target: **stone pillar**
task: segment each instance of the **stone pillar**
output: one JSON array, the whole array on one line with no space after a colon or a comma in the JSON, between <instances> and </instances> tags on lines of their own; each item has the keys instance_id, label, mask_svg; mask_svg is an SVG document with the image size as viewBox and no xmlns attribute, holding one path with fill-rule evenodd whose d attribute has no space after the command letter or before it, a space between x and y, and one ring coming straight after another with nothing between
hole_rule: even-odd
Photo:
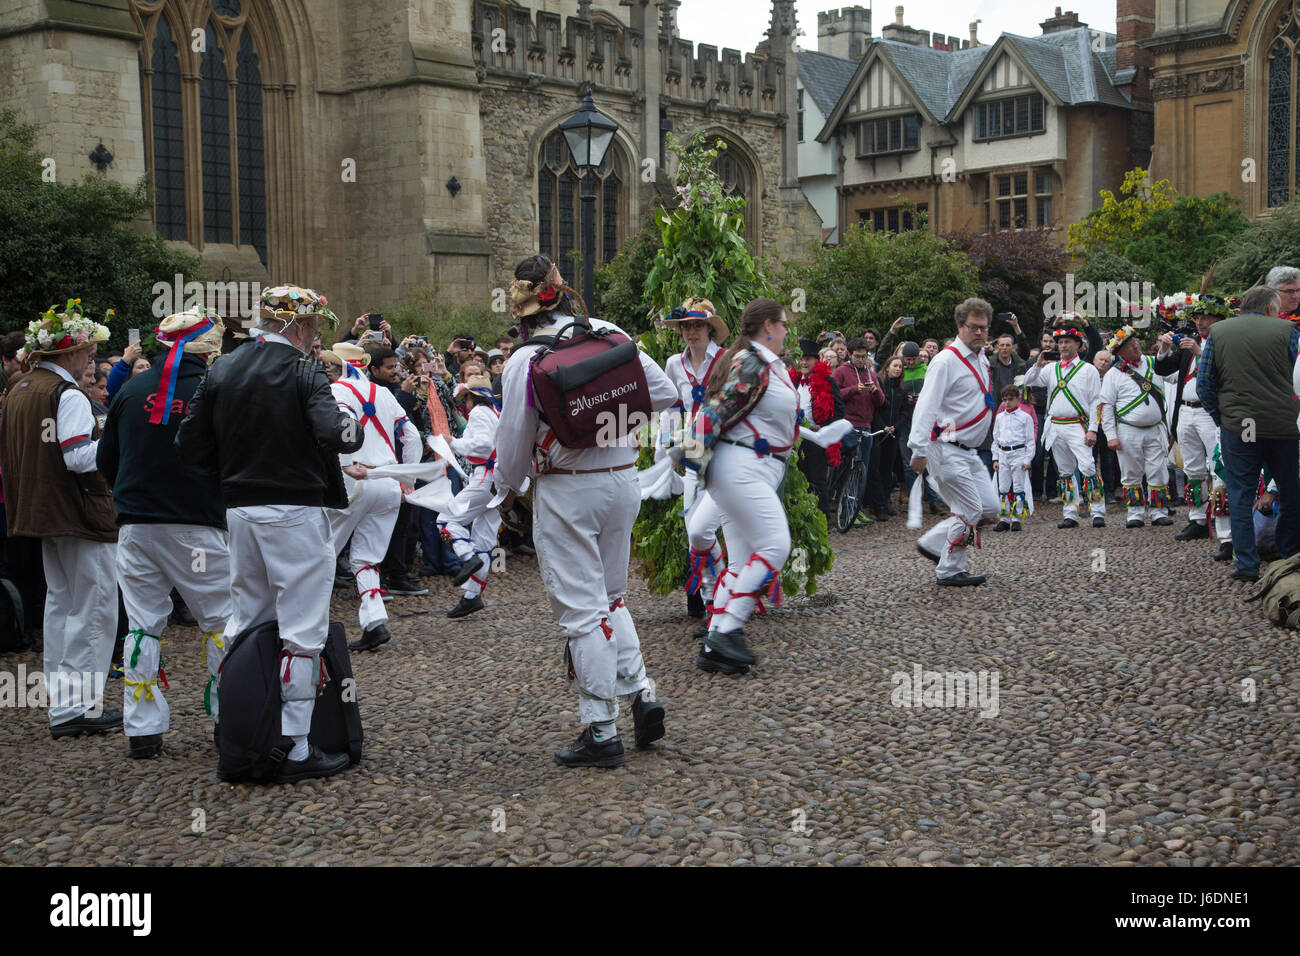
<instances>
[{"instance_id":1,"label":"stone pillar","mask_svg":"<svg viewBox=\"0 0 1300 956\"><path fill-rule=\"evenodd\" d=\"M54 162L56 180L66 183L80 181L85 174L98 172L89 157L101 141L113 159L101 175L124 185L134 186L146 172L139 67L139 37L129 12L128 0L6 0L0 4L0 107L14 108L21 122L41 124L36 147Z\"/></svg>"}]
</instances>

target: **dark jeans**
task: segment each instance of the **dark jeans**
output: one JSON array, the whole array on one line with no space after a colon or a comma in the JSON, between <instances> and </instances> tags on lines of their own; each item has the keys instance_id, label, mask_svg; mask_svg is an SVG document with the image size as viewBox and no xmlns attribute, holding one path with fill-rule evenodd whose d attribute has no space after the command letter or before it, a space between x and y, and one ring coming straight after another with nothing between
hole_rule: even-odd
<instances>
[{"instance_id":1,"label":"dark jeans","mask_svg":"<svg viewBox=\"0 0 1300 956\"><path fill-rule=\"evenodd\" d=\"M886 511L896 480L901 479L902 469L897 436L886 433L877 437L871 449L871 457L868 467L868 479L867 500L873 512L878 513Z\"/></svg>"},{"instance_id":2,"label":"dark jeans","mask_svg":"<svg viewBox=\"0 0 1300 956\"><path fill-rule=\"evenodd\" d=\"M1279 512L1276 535L1277 549L1283 559L1300 552L1300 439L1260 439L1244 443L1239 435L1224 427L1220 429L1221 458L1225 469L1235 563L1238 569L1250 573L1258 573L1259 558L1255 542L1253 511L1261 469L1267 467L1277 485Z\"/></svg>"},{"instance_id":3,"label":"dark jeans","mask_svg":"<svg viewBox=\"0 0 1300 956\"><path fill-rule=\"evenodd\" d=\"M830 510L829 499L829 469L825 450L809 441L805 441L800 444L799 468L807 480L817 498L819 509L828 514Z\"/></svg>"},{"instance_id":4,"label":"dark jeans","mask_svg":"<svg viewBox=\"0 0 1300 956\"><path fill-rule=\"evenodd\" d=\"M400 506L399 512L387 552L381 566L381 571L384 578L389 579L409 576L413 562L418 533L414 511L417 510L403 501Z\"/></svg>"}]
</instances>

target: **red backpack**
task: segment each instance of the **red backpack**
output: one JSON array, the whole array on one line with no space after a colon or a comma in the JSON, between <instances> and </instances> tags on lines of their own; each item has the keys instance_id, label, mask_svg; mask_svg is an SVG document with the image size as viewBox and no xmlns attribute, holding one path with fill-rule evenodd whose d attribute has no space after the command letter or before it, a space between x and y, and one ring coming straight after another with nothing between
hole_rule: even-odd
<instances>
[{"instance_id":1,"label":"red backpack","mask_svg":"<svg viewBox=\"0 0 1300 956\"><path fill-rule=\"evenodd\" d=\"M610 329L594 329L583 319L576 319L552 336L535 336L523 344L542 346L532 355L529 376L531 395L542 419L551 427L559 442L569 448L595 448L600 434L620 441L651 420L652 407L647 380L636 344L623 333Z\"/></svg>"}]
</instances>

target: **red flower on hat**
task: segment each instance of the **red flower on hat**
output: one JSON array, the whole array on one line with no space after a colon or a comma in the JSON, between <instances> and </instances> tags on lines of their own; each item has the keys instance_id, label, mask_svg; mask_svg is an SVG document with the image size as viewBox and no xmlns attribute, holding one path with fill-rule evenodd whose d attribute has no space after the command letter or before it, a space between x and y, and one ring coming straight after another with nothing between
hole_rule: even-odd
<instances>
[{"instance_id":1,"label":"red flower on hat","mask_svg":"<svg viewBox=\"0 0 1300 956\"><path fill-rule=\"evenodd\" d=\"M559 297L559 290L553 287L548 287L538 291L538 302L546 304L556 301Z\"/></svg>"}]
</instances>

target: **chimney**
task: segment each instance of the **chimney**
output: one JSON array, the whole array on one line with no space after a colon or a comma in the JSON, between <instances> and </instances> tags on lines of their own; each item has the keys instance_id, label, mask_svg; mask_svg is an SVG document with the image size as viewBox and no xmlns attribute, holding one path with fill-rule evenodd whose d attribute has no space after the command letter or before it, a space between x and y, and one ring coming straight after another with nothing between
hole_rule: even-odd
<instances>
[{"instance_id":1,"label":"chimney","mask_svg":"<svg viewBox=\"0 0 1300 956\"><path fill-rule=\"evenodd\" d=\"M1062 13L1062 7L1056 7L1054 16L1044 21L1040 25L1043 35L1046 35L1063 31L1089 26L1085 23L1080 22L1077 12L1073 11L1066 11Z\"/></svg>"},{"instance_id":2,"label":"chimney","mask_svg":"<svg viewBox=\"0 0 1300 956\"><path fill-rule=\"evenodd\" d=\"M1141 100L1149 102L1151 98L1150 81L1154 58L1153 52L1142 48L1140 44L1153 34L1155 26L1155 0L1117 0L1116 9L1117 21L1116 68L1121 80L1121 86L1135 102ZM1126 84L1122 78L1128 76L1127 70L1134 70Z\"/></svg>"},{"instance_id":3,"label":"chimney","mask_svg":"<svg viewBox=\"0 0 1300 956\"><path fill-rule=\"evenodd\" d=\"M930 32L916 30L905 25L903 21L904 9L901 5L895 8L896 17L895 23L884 26L881 31L881 38L888 40L905 43L915 46L930 47Z\"/></svg>"},{"instance_id":4,"label":"chimney","mask_svg":"<svg viewBox=\"0 0 1300 956\"><path fill-rule=\"evenodd\" d=\"M863 56L871 40L871 10L860 5L818 13L818 52L843 58L857 60Z\"/></svg>"},{"instance_id":5,"label":"chimney","mask_svg":"<svg viewBox=\"0 0 1300 956\"><path fill-rule=\"evenodd\" d=\"M969 24L969 48L977 47L981 45L977 35L979 25L983 20L977 19Z\"/></svg>"},{"instance_id":6,"label":"chimney","mask_svg":"<svg viewBox=\"0 0 1300 956\"><path fill-rule=\"evenodd\" d=\"M904 26L904 7L901 5L897 5L895 9L895 26Z\"/></svg>"}]
</instances>

